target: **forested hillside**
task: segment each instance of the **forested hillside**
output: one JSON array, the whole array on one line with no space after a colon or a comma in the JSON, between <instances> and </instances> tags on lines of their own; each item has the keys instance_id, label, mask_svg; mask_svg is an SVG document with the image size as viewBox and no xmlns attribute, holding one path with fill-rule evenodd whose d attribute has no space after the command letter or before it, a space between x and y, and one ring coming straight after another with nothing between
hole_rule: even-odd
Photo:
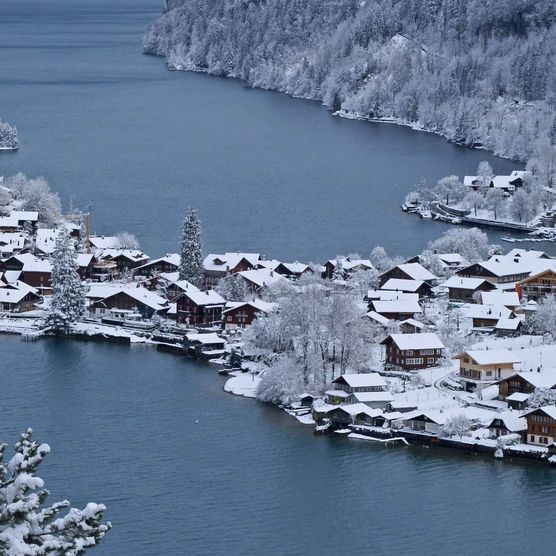
<instances>
[{"instance_id":1,"label":"forested hillside","mask_svg":"<svg viewBox=\"0 0 556 556\"><path fill-rule=\"evenodd\" d=\"M481 143L490 150L507 157L527 160L538 141L556 143L556 2L549 0L168 0L166 10L145 35L145 51L164 56L172 69L202 70L215 75L240 77L252 86L278 90L292 95L321 101L331 109L367 118L394 118L441 134L454 141L470 145Z\"/></svg>"}]
</instances>

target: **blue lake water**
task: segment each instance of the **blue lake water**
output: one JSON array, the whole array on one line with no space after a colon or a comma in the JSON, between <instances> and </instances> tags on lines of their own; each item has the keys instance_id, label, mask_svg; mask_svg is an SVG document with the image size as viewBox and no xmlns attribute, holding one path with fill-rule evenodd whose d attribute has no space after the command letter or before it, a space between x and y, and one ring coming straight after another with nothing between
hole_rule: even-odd
<instances>
[{"instance_id":1,"label":"blue lake water","mask_svg":"<svg viewBox=\"0 0 556 556\"><path fill-rule=\"evenodd\" d=\"M0 156L0 176L22 171L31 175L44 175L67 203L71 194L79 206L93 205L93 229L102 234L126 229L137 235L150 255L175 250L185 206L190 205L200 208L207 250L248 250L287 260L319 261L356 251L365 256L379 243L393 254L413 255L448 227L444 224L427 222L401 212L399 206L420 176L433 184L443 175L472 173L483 158L489 160L496 172L507 172L516 167L514 163L450 144L437 136L387 124L372 124L333 117L318 103L297 100L278 93L249 89L238 81L168 70L161 59L141 54L142 33L161 10L160 0L22 0L0 3L0 116L18 126L21 150Z\"/></svg>"},{"instance_id":2,"label":"blue lake water","mask_svg":"<svg viewBox=\"0 0 556 556\"><path fill-rule=\"evenodd\" d=\"M55 499L67 497L78 507L90 500L105 502L114 527L95 555L292 555L367 554L548 555L554 552L552 534L556 512L556 474L550 468L418 448L392 448L320 437L274 408L225 394L214 368L147 348L49 340L31 343L0 336L0 438L13 444L19 432L32 425L38 439L53 446L41 472ZM161 8L159 0L22 0L0 3L0 116L19 126L21 150L0 156L0 174L45 175L66 201L71 193L79 204L92 203L95 229L109 233L126 229L138 235L151 255L175 249L183 209L188 203L201 208L207 249L248 249L287 259L321 260L349 250L366 253L378 243L393 253L412 254L446 227L402 214L397 208L419 175L433 181L448 173L472 173L480 160L488 159L499 173L515 166L482 152L455 147L434 136L390 125L376 125L333 118L318 104L295 100L279 94L245 88L240 82L167 71L161 60L141 55L141 34Z\"/></svg>"}]
</instances>

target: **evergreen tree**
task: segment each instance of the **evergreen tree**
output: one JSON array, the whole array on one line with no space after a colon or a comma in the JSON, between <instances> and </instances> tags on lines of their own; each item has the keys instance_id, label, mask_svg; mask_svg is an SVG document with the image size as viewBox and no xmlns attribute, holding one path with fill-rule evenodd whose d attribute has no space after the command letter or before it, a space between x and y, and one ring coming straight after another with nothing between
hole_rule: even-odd
<instances>
[{"instance_id":1,"label":"evergreen tree","mask_svg":"<svg viewBox=\"0 0 556 556\"><path fill-rule=\"evenodd\" d=\"M61 511L69 506L67 499L48 507L42 507L49 493L44 487L44 481L35 475L36 470L50 450L49 446L32 441L32 429L27 429L15 446L15 454L8 462L4 462L4 452L7 444L0 443L0 553L7 556L17 556L21 555L36 556L51 554L78 555L99 543L111 527L111 523L101 524L101 519L106 508L103 504L90 503L82 510L71 508L63 518L59 516Z\"/></svg>"},{"instance_id":2,"label":"evergreen tree","mask_svg":"<svg viewBox=\"0 0 556 556\"><path fill-rule=\"evenodd\" d=\"M202 252L201 225L197 210L188 207L184 220L181 244L181 258L179 268L179 276L180 280L186 280L200 288L203 286L204 278L204 270Z\"/></svg>"},{"instance_id":3,"label":"evergreen tree","mask_svg":"<svg viewBox=\"0 0 556 556\"><path fill-rule=\"evenodd\" d=\"M67 332L71 324L75 322L85 314L85 291L81 283L77 268L74 246L67 230L62 229L56 239L56 245L52 259L52 282L53 296L46 323L56 331Z\"/></svg>"}]
</instances>

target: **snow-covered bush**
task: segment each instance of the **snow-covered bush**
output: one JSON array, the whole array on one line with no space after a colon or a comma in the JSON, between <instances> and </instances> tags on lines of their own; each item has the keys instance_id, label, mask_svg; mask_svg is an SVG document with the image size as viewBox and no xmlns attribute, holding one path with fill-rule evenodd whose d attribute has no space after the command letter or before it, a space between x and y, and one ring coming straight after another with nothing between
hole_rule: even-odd
<instances>
[{"instance_id":1,"label":"snow-covered bush","mask_svg":"<svg viewBox=\"0 0 556 556\"><path fill-rule=\"evenodd\" d=\"M549 405L556 405L556 390L551 389L547 388L536 388L532 394L529 397L526 404L528 407L533 409Z\"/></svg>"},{"instance_id":2,"label":"snow-covered bush","mask_svg":"<svg viewBox=\"0 0 556 556\"><path fill-rule=\"evenodd\" d=\"M472 424L470 420L463 414L454 415L447 418L445 423L440 427L439 431L439 435L443 437L451 437L455 435L459 436L460 438L466 434L470 429Z\"/></svg>"},{"instance_id":3,"label":"snow-covered bush","mask_svg":"<svg viewBox=\"0 0 556 556\"><path fill-rule=\"evenodd\" d=\"M0 442L0 553L6 556L41 556L47 554L61 554L72 556L84 553L88 549L98 545L111 527L111 522L101 523L105 508L103 504L90 503L82 510L71 508L64 516L59 514L71 504L66 500L55 503L51 506L43 506L50 492L44 488L44 481L35 475L37 469L51 449L47 444L39 444L32 440L32 429L27 429L15 446L15 453L9 461L4 460L6 444Z\"/></svg>"},{"instance_id":4,"label":"snow-covered bush","mask_svg":"<svg viewBox=\"0 0 556 556\"><path fill-rule=\"evenodd\" d=\"M539 304L537 310L531 319L531 325L532 329L539 333L545 334L543 333L549 334L554 338L556 335L556 296L552 295L543 298Z\"/></svg>"},{"instance_id":5,"label":"snow-covered bush","mask_svg":"<svg viewBox=\"0 0 556 556\"><path fill-rule=\"evenodd\" d=\"M18 144L17 129L6 122L2 122L0 119L0 149L16 149Z\"/></svg>"},{"instance_id":6,"label":"snow-covered bush","mask_svg":"<svg viewBox=\"0 0 556 556\"><path fill-rule=\"evenodd\" d=\"M24 174L20 173L6 179L6 185L11 191L15 199L20 201L22 209L29 211L37 211L39 214L39 221L48 227L55 227L61 217L61 203L58 194L53 192L50 188L47 182L42 176L35 179L27 178Z\"/></svg>"},{"instance_id":7,"label":"snow-covered bush","mask_svg":"<svg viewBox=\"0 0 556 556\"><path fill-rule=\"evenodd\" d=\"M487 259L494 247L488 244L488 235L476 228L454 228L447 231L439 238L429 243L428 250L439 253L459 253L463 258L471 263Z\"/></svg>"},{"instance_id":8,"label":"snow-covered bush","mask_svg":"<svg viewBox=\"0 0 556 556\"><path fill-rule=\"evenodd\" d=\"M304 384L302 376L299 370L299 363L292 355L286 355L276 360L276 362L261 375L261 379L257 387L256 395L258 400L278 404L289 404L299 399L299 394L308 389L310 385Z\"/></svg>"},{"instance_id":9,"label":"snow-covered bush","mask_svg":"<svg viewBox=\"0 0 556 556\"><path fill-rule=\"evenodd\" d=\"M253 293L247 284L246 280L237 274L232 274L220 279L215 289L222 297L229 301L246 301L253 298Z\"/></svg>"},{"instance_id":10,"label":"snow-covered bush","mask_svg":"<svg viewBox=\"0 0 556 556\"><path fill-rule=\"evenodd\" d=\"M130 233L123 231L116 234L117 241L115 247L122 249L128 249L135 250L140 249L140 244L136 236Z\"/></svg>"}]
</instances>

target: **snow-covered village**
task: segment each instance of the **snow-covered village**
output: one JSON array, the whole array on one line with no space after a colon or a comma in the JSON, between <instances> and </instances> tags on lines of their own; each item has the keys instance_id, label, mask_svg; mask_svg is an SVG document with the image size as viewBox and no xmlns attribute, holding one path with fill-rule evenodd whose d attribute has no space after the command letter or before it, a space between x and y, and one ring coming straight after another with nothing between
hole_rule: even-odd
<instances>
[{"instance_id":1,"label":"snow-covered village","mask_svg":"<svg viewBox=\"0 0 556 556\"><path fill-rule=\"evenodd\" d=\"M158 349L207 361L207 371L230 376L223 387L228 392L276 404L303 423L314 427L315 432L385 443L416 443L492 453L496 458L517 457L556 462L556 259L539 250L516 248L506 252L488 242L487 235L475 228L450 230L409 260L389 255L378 245L364 259L360 254L339 255L323 264L278 261L256 253L203 253L200 217L195 209L187 210L181 235L176 231L177 252L151 257L142 251L138 239L125 231L114 236L90 234L90 214L62 214L57 196L45 182L20 175L2 181L3 213L1 219L0 331L35 341L52 333L108 341L152 344Z\"/></svg>"},{"instance_id":2,"label":"snow-covered village","mask_svg":"<svg viewBox=\"0 0 556 556\"><path fill-rule=\"evenodd\" d=\"M326 556L371 554L476 556L552 556L556 492L556 1L542 0L18 0L0 5L0 556L163 556Z\"/></svg>"}]
</instances>

